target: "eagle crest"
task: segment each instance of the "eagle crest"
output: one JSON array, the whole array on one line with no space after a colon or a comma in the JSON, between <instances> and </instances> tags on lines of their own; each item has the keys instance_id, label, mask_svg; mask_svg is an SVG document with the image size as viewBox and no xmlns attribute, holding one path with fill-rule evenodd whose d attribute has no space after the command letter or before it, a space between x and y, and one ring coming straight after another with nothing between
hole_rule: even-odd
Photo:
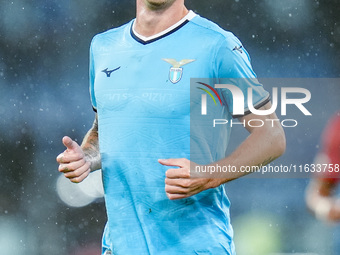
<instances>
[{"instance_id":1,"label":"eagle crest","mask_svg":"<svg viewBox=\"0 0 340 255\"><path fill-rule=\"evenodd\" d=\"M183 66L190 63L195 61L195 59L184 59L178 62L177 60L173 59L167 59L163 58L162 60L172 65L169 72L169 77L170 81L174 84L180 81L182 77L183 71L182 65Z\"/></svg>"}]
</instances>

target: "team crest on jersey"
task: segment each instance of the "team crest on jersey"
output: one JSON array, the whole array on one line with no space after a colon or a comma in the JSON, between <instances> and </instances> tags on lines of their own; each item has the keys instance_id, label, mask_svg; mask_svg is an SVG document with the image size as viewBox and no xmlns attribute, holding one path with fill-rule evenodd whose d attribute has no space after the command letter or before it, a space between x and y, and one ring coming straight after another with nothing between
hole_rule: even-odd
<instances>
[{"instance_id":1,"label":"team crest on jersey","mask_svg":"<svg viewBox=\"0 0 340 255\"><path fill-rule=\"evenodd\" d=\"M169 77L170 81L174 84L180 81L182 77L183 73L183 69L182 66L183 66L190 63L195 61L195 59L184 59L178 62L177 60L173 59L161 59L168 63L172 65L172 66L169 71Z\"/></svg>"}]
</instances>

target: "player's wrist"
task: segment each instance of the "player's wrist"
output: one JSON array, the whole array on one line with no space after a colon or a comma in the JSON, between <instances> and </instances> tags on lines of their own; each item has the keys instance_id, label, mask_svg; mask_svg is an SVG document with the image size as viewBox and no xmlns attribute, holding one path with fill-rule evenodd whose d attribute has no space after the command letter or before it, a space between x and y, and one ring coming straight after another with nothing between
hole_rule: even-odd
<instances>
[{"instance_id":1,"label":"player's wrist","mask_svg":"<svg viewBox=\"0 0 340 255\"><path fill-rule=\"evenodd\" d=\"M208 184L209 185L207 185L209 189L212 188L216 188L223 184L224 183L224 179L220 178L211 178L210 180L209 178Z\"/></svg>"},{"instance_id":2,"label":"player's wrist","mask_svg":"<svg viewBox=\"0 0 340 255\"><path fill-rule=\"evenodd\" d=\"M84 153L84 158L87 164L89 164L89 168L91 172L98 170L101 168L101 161L99 153L98 155L87 154L85 151Z\"/></svg>"}]
</instances>

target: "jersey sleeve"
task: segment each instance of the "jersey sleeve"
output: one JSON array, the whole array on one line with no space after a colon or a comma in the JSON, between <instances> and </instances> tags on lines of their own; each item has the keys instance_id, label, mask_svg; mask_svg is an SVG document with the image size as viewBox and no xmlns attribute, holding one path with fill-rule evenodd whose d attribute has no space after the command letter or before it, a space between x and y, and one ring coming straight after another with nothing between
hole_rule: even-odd
<instances>
[{"instance_id":1,"label":"jersey sleeve","mask_svg":"<svg viewBox=\"0 0 340 255\"><path fill-rule=\"evenodd\" d=\"M93 49L93 40L92 40L90 48L89 57L89 84L90 96L93 109L96 113L97 109L97 105L96 101L94 88L95 74L94 62Z\"/></svg>"},{"instance_id":2,"label":"jersey sleeve","mask_svg":"<svg viewBox=\"0 0 340 255\"><path fill-rule=\"evenodd\" d=\"M250 114L248 104L248 88L252 88L252 103L255 109L258 109L270 101L269 93L264 89L262 84L260 84L251 65L250 56L237 37L230 33L226 37L220 44L219 48L216 55L217 61L217 71L219 80L224 84L229 84L234 85L239 88L242 92L244 100L244 115ZM230 113L234 118L243 116L243 115L233 115L233 96L230 90L226 89L221 89L221 96Z\"/></svg>"}]
</instances>

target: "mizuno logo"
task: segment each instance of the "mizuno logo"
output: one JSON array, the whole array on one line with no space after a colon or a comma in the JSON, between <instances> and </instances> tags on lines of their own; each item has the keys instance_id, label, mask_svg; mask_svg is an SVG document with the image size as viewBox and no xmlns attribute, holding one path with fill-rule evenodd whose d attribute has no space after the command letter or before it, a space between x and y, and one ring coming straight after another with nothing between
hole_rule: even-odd
<instances>
[{"instance_id":1,"label":"mizuno logo","mask_svg":"<svg viewBox=\"0 0 340 255\"><path fill-rule=\"evenodd\" d=\"M184 59L178 62L177 60L173 59L161 59L164 61L172 65L169 72L169 78L171 82L175 84L181 80L183 72L183 70L182 66L183 66L192 62L197 61L194 59Z\"/></svg>"},{"instance_id":2,"label":"mizuno logo","mask_svg":"<svg viewBox=\"0 0 340 255\"><path fill-rule=\"evenodd\" d=\"M119 69L121 68L119 67L117 68L112 70L108 70L108 68L107 68L101 71L103 72L108 76L106 77L110 77L113 72L118 70Z\"/></svg>"},{"instance_id":3,"label":"mizuno logo","mask_svg":"<svg viewBox=\"0 0 340 255\"><path fill-rule=\"evenodd\" d=\"M241 53L243 53L243 49L242 51L243 46L241 45L242 46L237 47L239 46L234 46L236 47L232 50L235 51L236 50L240 52Z\"/></svg>"}]
</instances>

